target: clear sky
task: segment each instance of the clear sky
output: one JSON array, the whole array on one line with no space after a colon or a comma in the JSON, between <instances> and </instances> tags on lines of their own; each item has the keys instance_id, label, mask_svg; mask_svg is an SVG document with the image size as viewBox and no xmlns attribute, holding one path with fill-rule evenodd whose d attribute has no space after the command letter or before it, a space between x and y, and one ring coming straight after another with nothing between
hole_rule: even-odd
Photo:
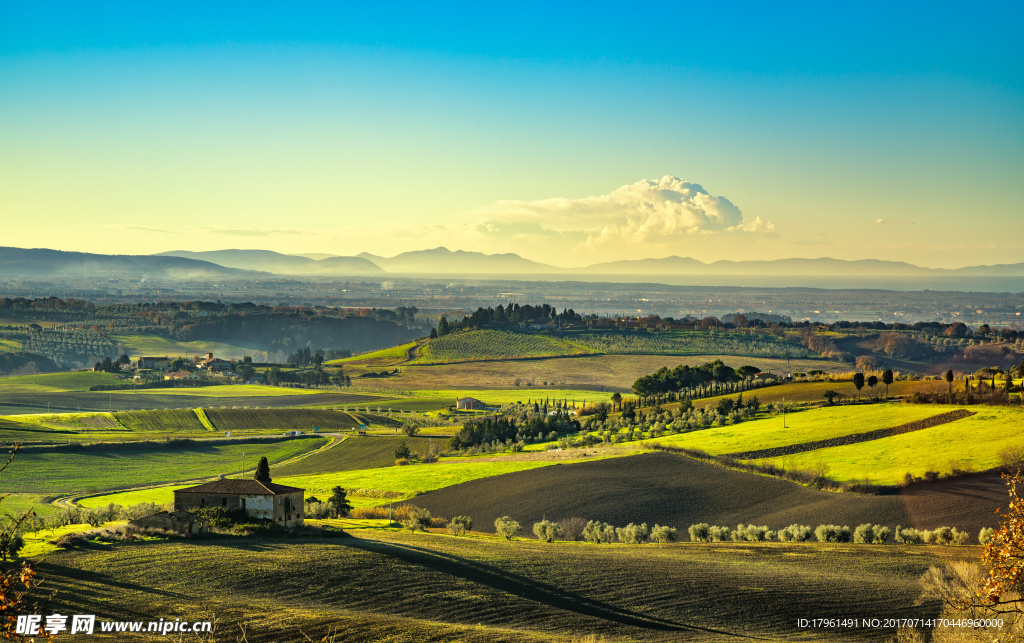
<instances>
[{"instance_id":1,"label":"clear sky","mask_svg":"<svg viewBox=\"0 0 1024 643\"><path fill-rule=\"evenodd\" d=\"M563 3L303 3L297 8L279 3L0 3L0 244L98 252L148 253L176 249L264 248L288 253L383 254L433 247L512 253L560 266L674 254L703 260L831 256L899 260L936 267L1024 261L1024 3L864 3Z\"/></svg>"}]
</instances>

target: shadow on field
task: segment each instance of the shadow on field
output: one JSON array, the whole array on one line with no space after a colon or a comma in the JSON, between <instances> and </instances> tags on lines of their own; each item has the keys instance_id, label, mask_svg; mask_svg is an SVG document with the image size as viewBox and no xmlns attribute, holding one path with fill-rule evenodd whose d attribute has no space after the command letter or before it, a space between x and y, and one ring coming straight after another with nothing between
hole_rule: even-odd
<instances>
[{"instance_id":1,"label":"shadow on field","mask_svg":"<svg viewBox=\"0 0 1024 643\"><path fill-rule=\"evenodd\" d=\"M619 624L640 628L667 631L686 631L758 639L757 637L704 627L689 625L638 613L578 595L533 579L509 572L462 557L404 544L392 543L355 539L342 543L346 546L390 557L404 563L423 567L439 573L454 576L532 601L539 602L554 608L569 611Z\"/></svg>"},{"instance_id":2,"label":"shadow on field","mask_svg":"<svg viewBox=\"0 0 1024 643\"><path fill-rule=\"evenodd\" d=\"M37 568L46 585L52 589L58 581L74 580L101 587L105 590L109 590L115 597L126 591L137 592L167 598L190 600L195 598L187 594L158 589L143 584L120 581L107 574L100 574L74 567L55 564L43 561ZM99 601L102 597L95 594L90 594L90 598Z\"/></svg>"}]
</instances>

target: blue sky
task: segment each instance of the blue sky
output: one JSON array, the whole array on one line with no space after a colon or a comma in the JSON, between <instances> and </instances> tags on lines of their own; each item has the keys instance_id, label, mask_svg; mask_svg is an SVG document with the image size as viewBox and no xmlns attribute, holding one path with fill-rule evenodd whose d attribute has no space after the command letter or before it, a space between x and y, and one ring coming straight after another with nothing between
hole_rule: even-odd
<instances>
[{"instance_id":1,"label":"blue sky","mask_svg":"<svg viewBox=\"0 0 1024 643\"><path fill-rule=\"evenodd\" d=\"M632 8L614 4L517 4L513 7L304 4L297 8L266 4L2 3L0 7L0 210L8 224L5 244L106 252L263 247L284 252L393 253L431 246L513 252L559 265L676 254L704 260L801 256L898 259L934 266L1023 261L1024 133L1022 4L912 4L663 4ZM42 236L38 220L57 223Z\"/></svg>"}]
</instances>

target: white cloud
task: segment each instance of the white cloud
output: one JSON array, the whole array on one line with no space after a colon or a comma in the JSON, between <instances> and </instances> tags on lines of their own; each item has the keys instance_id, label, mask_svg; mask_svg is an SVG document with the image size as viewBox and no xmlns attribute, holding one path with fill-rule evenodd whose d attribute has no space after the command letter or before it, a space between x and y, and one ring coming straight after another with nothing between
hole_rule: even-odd
<instances>
[{"instance_id":1,"label":"white cloud","mask_svg":"<svg viewBox=\"0 0 1024 643\"><path fill-rule=\"evenodd\" d=\"M608 194L577 199L555 198L536 201L501 201L483 211L483 217L476 227L477 232L521 239L557 238L587 246L594 246L612 242L636 244L666 244L695 235L744 232L761 233L773 231L774 225L757 217L752 221L745 221L739 208L724 197L712 195L700 185L669 176L656 180L644 180L618 188Z\"/></svg>"}]
</instances>

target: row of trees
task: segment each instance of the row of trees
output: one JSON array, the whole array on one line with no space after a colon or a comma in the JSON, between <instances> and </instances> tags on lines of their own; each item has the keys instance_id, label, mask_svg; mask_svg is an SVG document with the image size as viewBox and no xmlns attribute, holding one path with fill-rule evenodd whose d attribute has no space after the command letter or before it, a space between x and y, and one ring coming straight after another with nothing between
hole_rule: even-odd
<instances>
[{"instance_id":1,"label":"row of trees","mask_svg":"<svg viewBox=\"0 0 1024 643\"><path fill-rule=\"evenodd\" d=\"M571 309L565 309L560 313L553 307L548 304L536 305L521 305L517 303L509 303L507 307L500 305L494 308L484 308L480 307L473 313L464 317L460 320L449 321L445 316L441 317L438 326L431 333L431 338L443 336L457 330L485 328L492 327L523 326L531 322L537 322L544 323L555 319L560 323L569 323L582 320L581 316Z\"/></svg>"},{"instance_id":2,"label":"row of trees","mask_svg":"<svg viewBox=\"0 0 1024 643\"><path fill-rule=\"evenodd\" d=\"M730 367L719 359L694 367L684 364L672 369L663 367L653 374L640 377L633 383L632 390L641 398L655 398L654 403L673 395L694 398L736 391L736 383L749 379L761 372L758 368L752 366Z\"/></svg>"},{"instance_id":3,"label":"row of trees","mask_svg":"<svg viewBox=\"0 0 1024 643\"><path fill-rule=\"evenodd\" d=\"M530 416L525 420L518 421L508 417L492 417L466 422L458 434L448 439L447 450L455 451L487 443L511 441L515 442L540 440L553 433L560 434L577 432L581 430L580 422L564 411L558 411L554 415Z\"/></svg>"}]
</instances>

